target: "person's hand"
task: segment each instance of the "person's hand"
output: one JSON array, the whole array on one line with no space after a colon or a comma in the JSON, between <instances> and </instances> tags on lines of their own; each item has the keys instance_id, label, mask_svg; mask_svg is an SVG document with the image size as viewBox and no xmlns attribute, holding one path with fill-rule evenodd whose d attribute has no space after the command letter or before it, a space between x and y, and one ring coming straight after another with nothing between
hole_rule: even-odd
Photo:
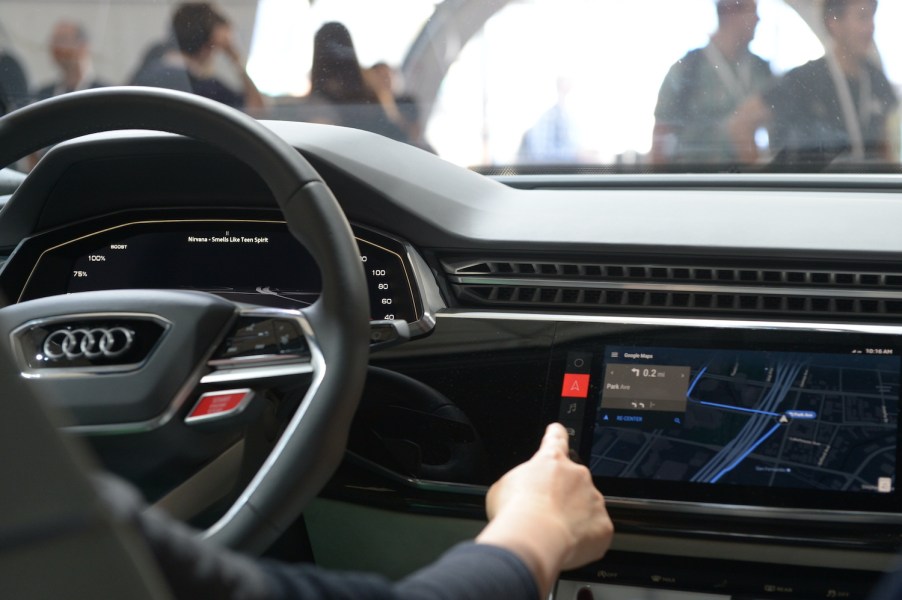
<instances>
[{"instance_id":1,"label":"person's hand","mask_svg":"<svg viewBox=\"0 0 902 600\"><path fill-rule=\"evenodd\" d=\"M366 84L370 86L375 92L393 92L392 74L391 69L386 65L381 65L375 65L367 69L363 69L363 76Z\"/></svg>"},{"instance_id":2,"label":"person's hand","mask_svg":"<svg viewBox=\"0 0 902 600\"><path fill-rule=\"evenodd\" d=\"M211 44L214 48L218 49L233 63L240 64L241 60L240 54L235 46L231 27L227 24L218 24L214 29L211 35Z\"/></svg>"},{"instance_id":3,"label":"person's hand","mask_svg":"<svg viewBox=\"0 0 902 600\"><path fill-rule=\"evenodd\" d=\"M531 459L510 471L490 488L487 498L487 512L490 522L477 538L476 542L497 545L511 550L523 559L535 575L544 598L561 570L575 568L602 557L610 545L614 528L606 509L603 496L595 487L588 469L571 461L568 456L568 434L560 424L551 424L547 429L539 449Z\"/></svg>"}]
</instances>

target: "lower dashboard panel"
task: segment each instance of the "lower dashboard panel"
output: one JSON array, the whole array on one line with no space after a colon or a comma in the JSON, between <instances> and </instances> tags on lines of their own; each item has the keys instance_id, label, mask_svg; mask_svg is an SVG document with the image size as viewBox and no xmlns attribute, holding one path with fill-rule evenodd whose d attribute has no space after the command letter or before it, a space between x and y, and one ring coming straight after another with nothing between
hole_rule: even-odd
<instances>
[{"instance_id":1,"label":"lower dashboard panel","mask_svg":"<svg viewBox=\"0 0 902 600\"><path fill-rule=\"evenodd\" d=\"M880 573L846 570L832 570L771 564L754 564L714 560L692 560L675 557L664 557L612 552L600 565L596 565L589 579L563 579L558 582L553 596L554 600L633 600L639 598L653 598L657 600L712 600L790 598L806 598L866 599L881 577Z\"/></svg>"}]
</instances>

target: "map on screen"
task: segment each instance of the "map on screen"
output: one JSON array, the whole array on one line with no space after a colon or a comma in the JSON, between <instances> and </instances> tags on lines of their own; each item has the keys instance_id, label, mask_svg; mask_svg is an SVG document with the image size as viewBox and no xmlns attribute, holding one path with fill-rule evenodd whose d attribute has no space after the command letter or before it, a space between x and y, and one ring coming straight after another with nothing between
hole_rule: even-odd
<instances>
[{"instance_id":1,"label":"map on screen","mask_svg":"<svg viewBox=\"0 0 902 600\"><path fill-rule=\"evenodd\" d=\"M609 346L604 349L604 371L598 396L589 466L594 476L855 492L891 493L895 487L901 359L889 349L876 348L835 354L752 350Z\"/></svg>"}]
</instances>

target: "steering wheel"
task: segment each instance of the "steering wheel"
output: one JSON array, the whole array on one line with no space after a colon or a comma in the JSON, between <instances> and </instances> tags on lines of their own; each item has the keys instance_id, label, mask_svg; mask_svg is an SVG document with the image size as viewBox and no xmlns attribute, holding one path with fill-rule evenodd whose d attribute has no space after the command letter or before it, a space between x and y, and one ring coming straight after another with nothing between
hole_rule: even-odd
<instances>
[{"instance_id":1,"label":"steering wheel","mask_svg":"<svg viewBox=\"0 0 902 600\"><path fill-rule=\"evenodd\" d=\"M28 395L52 398L76 415L80 426L119 434L186 426L185 420L202 384L242 388L255 378L307 372L312 382L259 470L229 510L203 535L223 545L251 552L261 552L297 518L305 504L324 486L341 459L365 377L368 354L368 304L366 284L359 252L349 225L331 191L301 154L254 119L216 102L190 94L154 88L99 88L52 98L18 110L0 120L0 164L6 165L39 149L83 135L126 129L154 130L178 134L204 142L245 162L269 187L291 232L314 257L321 271L322 293L312 306L298 311L252 308L201 292L151 290L84 292L29 301L0 308L0 338L10 345L16 368L1 371L24 375ZM264 330L281 327L291 333L291 352L279 352L261 373L260 360L213 361L222 348L258 327Z\"/></svg>"}]
</instances>

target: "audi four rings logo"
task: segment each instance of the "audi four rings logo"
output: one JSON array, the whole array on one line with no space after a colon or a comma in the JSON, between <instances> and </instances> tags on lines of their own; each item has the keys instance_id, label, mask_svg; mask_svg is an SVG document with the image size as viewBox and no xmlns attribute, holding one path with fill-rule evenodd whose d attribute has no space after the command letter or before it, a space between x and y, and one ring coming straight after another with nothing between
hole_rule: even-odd
<instances>
[{"instance_id":1,"label":"audi four rings logo","mask_svg":"<svg viewBox=\"0 0 902 600\"><path fill-rule=\"evenodd\" d=\"M95 328L63 329L57 330L48 335L44 342L43 347L44 356L51 360L56 361L65 359L72 360L82 358L93 359L102 358L111 359L121 356L134 345L134 332L124 327L97 327Z\"/></svg>"}]
</instances>

